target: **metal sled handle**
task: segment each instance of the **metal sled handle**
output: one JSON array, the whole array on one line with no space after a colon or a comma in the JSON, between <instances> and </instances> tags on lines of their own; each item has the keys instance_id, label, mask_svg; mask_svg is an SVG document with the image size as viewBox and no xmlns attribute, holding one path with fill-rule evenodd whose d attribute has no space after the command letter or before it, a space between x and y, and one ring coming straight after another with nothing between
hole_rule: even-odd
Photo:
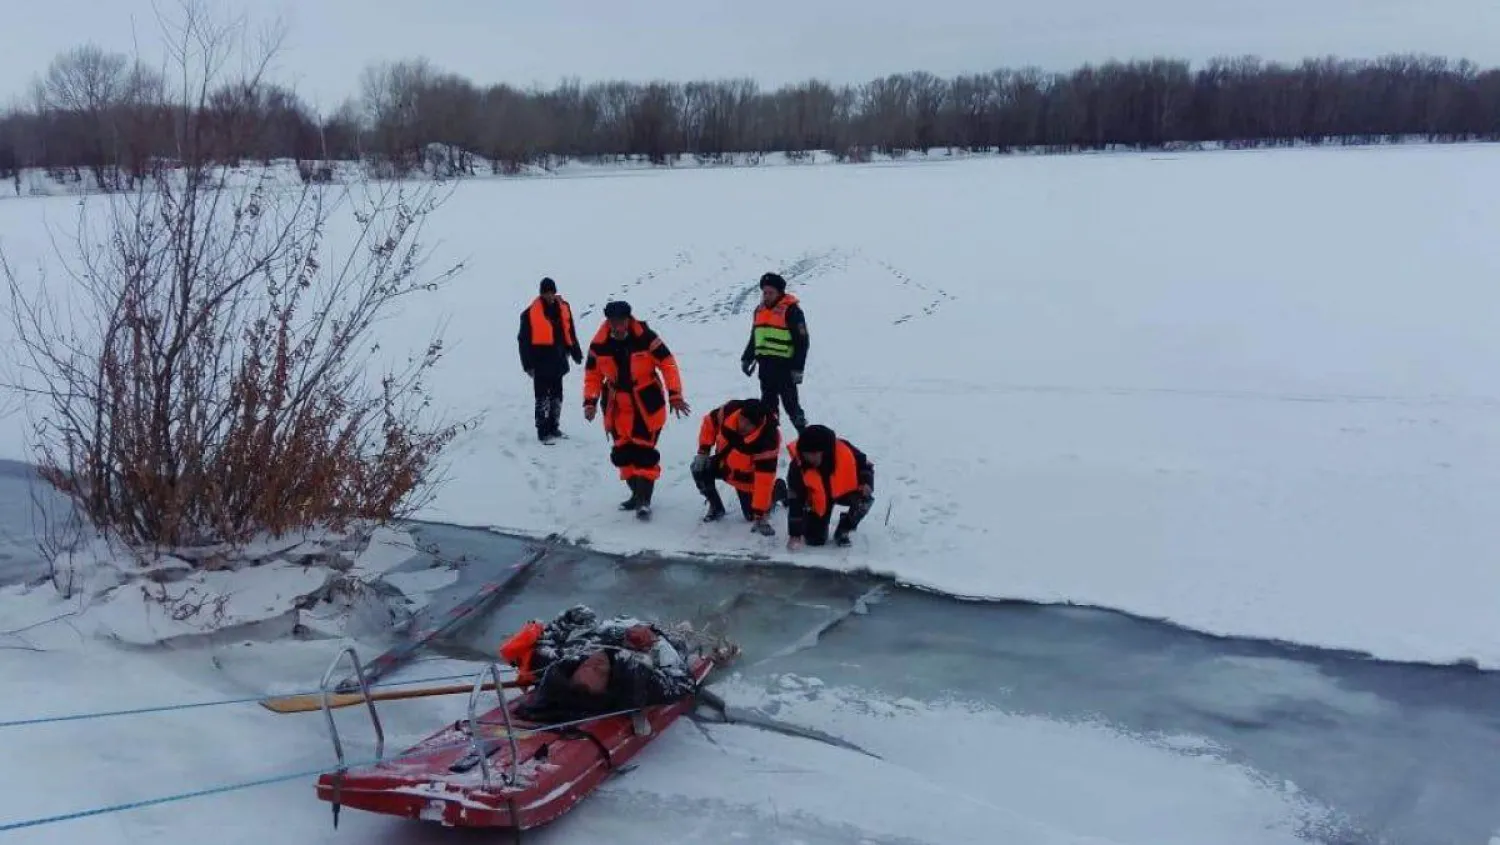
<instances>
[{"instance_id":1,"label":"metal sled handle","mask_svg":"<svg viewBox=\"0 0 1500 845\"><path fill-rule=\"evenodd\" d=\"M384 741L383 730L362 664L354 648L350 646L343 648L330 664L323 675L320 687L321 693L321 708L324 714L329 733L339 764L339 772L346 769L344 750L338 732L330 706L330 682L343 659L347 655L352 664L359 689L365 700L376 735L376 760L383 759Z\"/></svg>"},{"instance_id":2,"label":"metal sled handle","mask_svg":"<svg viewBox=\"0 0 1500 845\"><path fill-rule=\"evenodd\" d=\"M517 783L519 750L509 710L505 700L502 681L498 665L492 662L477 674L468 702L468 721L471 747L479 762L484 786L489 788L491 773L486 750L479 736L477 712L478 701L487 676L493 679L495 691L503 718L510 750L509 772L506 783L513 786Z\"/></svg>"}]
</instances>

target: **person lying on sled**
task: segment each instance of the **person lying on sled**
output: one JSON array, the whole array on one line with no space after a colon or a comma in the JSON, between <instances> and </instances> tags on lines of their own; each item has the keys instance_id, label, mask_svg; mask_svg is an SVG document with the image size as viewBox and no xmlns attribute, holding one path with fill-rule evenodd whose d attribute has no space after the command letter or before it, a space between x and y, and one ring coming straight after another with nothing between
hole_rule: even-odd
<instances>
[{"instance_id":1,"label":"person lying on sled","mask_svg":"<svg viewBox=\"0 0 1500 845\"><path fill-rule=\"evenodd\" d=\"M539 721L555 721L634 709L632 718L637 733L648 734L651 728L639 708L672 703L694 692L697 687L684 656L688 649L670 633L652 624L624 616L602 621L587 606L576 605L544 625L534 619L500 648L500 655L518 669L518 681L533 685L533 697L518 714Z\"/></svg>"}]
</instances>

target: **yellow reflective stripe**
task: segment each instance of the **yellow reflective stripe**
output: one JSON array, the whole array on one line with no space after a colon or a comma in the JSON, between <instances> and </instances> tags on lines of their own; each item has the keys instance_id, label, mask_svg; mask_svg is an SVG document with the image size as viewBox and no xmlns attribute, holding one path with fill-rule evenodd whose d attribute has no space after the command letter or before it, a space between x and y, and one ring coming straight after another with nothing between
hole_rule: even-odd
<instances>
[{"instance_id":1,"label":"yellow reflective stripe","mask_svg":"<svg viewBox=\"0 0 1500 845\"><path fill-rule=\"evenodd\" d=\"M757 326L754 330L754 347L757 353L767 353L789 357L793 351L791 334L787 329L765 326Z\"/></svg>"}]
</instances>

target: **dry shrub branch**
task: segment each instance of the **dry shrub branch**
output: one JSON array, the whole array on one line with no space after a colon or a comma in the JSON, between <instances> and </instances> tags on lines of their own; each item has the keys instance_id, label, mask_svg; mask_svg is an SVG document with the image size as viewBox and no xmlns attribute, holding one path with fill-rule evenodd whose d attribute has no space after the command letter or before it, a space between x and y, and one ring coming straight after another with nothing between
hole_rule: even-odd
<instances>
[{"instance_id":1,"label":"dry shrub branch","mask_svg":"<svg viewBox=\"0 0 1500 845\"><path fill-rule=\"evenodd\" d=\"M215 149L233 141L224 128L238 126L232 101L217 97L243 23L211 23L200 6L186 5L173 44L178 160L156 162L138 188L105 196L102 215L85 207L68 249L59 249L62 279L40 271L24 276L0 255L13 317L20 389L31 406L36 459L46 480L69 496L94 525L136 546L176 547L242 543L257 535L320 526L344 531L355 520L385 521L405 515L430 491L439 454L466 423L434 419L424 379L441 358L444 344L436 337L396 369L379 370L372 328L407 296L435 290L461 268L426 272L422 227L439 202L441 186L285 184L265 170L254 176L216 163ZM275 46L274 39L230 81L250 104Z\"/></svg>"}]
</instances>

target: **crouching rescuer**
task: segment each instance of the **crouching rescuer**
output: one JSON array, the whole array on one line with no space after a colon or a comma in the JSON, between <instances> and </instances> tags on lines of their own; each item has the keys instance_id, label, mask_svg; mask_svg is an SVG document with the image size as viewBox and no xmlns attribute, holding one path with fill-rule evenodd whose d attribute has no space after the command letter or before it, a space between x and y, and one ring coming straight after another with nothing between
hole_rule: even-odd
<instances>
[{"instance_id":1,"label":"crouching rescuer","mask_svg":"<svg viewBox=\"0 0 1500 845\"><path fill-rule=\"evenodd\" d=\"M672 352L648 324L632 316L629 303L613 300L604 309L605 320L592 339L585 363L583 395L585 419L592 421L600 404L604 407L603 425L612 442L611 461L631 491L631 497L620 504L621 510L636 510L639 518L648 520L655 482L661 474L658 440L668 420L668 407L679 416L690 414L690 407L683 398L680 373Z\"/></svg>"},{"instance_id":2,"label":"crouching rescuer","mask_svg":"<svg viewBox=\"0 0 1500 845\"><path fill-rule=\"evenodd\" d=\"M801 436L787 447L790 457L787 479L788 495L787 507L788 549L796 549L805 544L820 546L826 544L833 510L836 505L845 507L832 534L837 546L849 546L851 534L868 513L873 503L874 467L865 454L824 425L810 425L803 430Z\"/></svg>"},{"instance_id":3,"label":"crouching rescuer","mask_svg":"<svg viewBox=\"0 0 1500 845\"><path fill-rule=\"evenodd\" d=\"M786 499L785 484L776 478L780 447L780 438L777 415L758 399L730 400L704 415L699 432L698 451L692 463L692 479L707 501L709 509L704 518L705 522L717 521L725 515L726 510L716 484L722 480L736 491L741 511L745 519L753 522L752 531L771 537L775 532L766 518L776 502Z\"/></svg>"}]
</instances>

